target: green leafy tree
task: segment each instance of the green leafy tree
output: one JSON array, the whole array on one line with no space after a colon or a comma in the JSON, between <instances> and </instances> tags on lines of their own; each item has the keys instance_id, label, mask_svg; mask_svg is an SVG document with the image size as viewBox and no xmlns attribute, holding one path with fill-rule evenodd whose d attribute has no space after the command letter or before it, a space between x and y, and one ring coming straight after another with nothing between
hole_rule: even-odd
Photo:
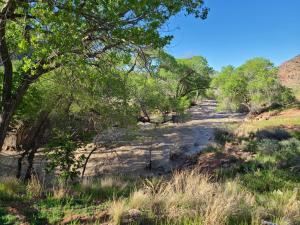
<instances>
[{"instance_id":1,"label":"green leafy tree","mask_svg":"<svg viewBox=\"0 0 300 225\"><path fill-rule=\"evenodd\" d=\"M152 69L148 75L145 71L139 73L135 73L131 78L131 82L133 86L133 99L141 109L143 116L145 116L147 121L150 121L150 115L156 111L160 112L162 114L164 123L166 121L169 113L172 112L179 114L183 114L186 109L190 106L192 99L201 95L204 95L207 88L209 87L210 77L212 70L209 66L205 58L199 56L188 59L177 59L166 53L161 51L155 52L149 52L148 64L153 65Z\"/></svg>"},{"instance_id":2,"label":"green leafy tree","mask_svg":"<svg viewBox=\"0 0 300 225\"><path fill-rule=\"evenodd\" d=\"M211 81L211 88L213 89L219 103L219 108L224 109L228 109L234 111L239 111L258 112L275 104L285 105L292 102L294 98L290 90L282 86L279 82L277 74L277 69L272 62L263 58L256 58L249 60L244 64L237 68L230 66L224 67L216 77Z\"/></svg>"},{"instance_id":3,"label":"green leafy tree","mask_svg":"<svg viewBox=\"0 0 300 225\"><path fill-rule=\"evenodd\" d=\"M1 149L9 126L17 107L30 86L42 76L47 73L61 67L72 67L76 64L91 64L99 66L109 61L103 60L121 56L125 64L129 62L133 53L142 46L149 46L155 49L161 48L170 42L172 36L162 36L159 31L162 25L172 16L183 10L188 14L193 14L197 17L204 19L207 15L207 9L203 7L203 0L189 0L185 1L171 0L152 1L154 0L136 1L88 0L84 1L75 0L46 1L6 0L0 2L0 55L3 66L3 78L0 113L0 143ZM13 84L16 79L20 80L14 89ZM12 63L13 59L19 60L17 66Z\"/></svg>"}]
</instances>

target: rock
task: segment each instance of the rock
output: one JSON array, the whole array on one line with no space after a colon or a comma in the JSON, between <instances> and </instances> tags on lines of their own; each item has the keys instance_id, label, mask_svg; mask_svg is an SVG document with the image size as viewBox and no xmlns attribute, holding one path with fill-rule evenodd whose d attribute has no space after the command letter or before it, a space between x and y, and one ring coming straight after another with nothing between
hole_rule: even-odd
<instances>
[{"instance_id":1,"label":"rock","mask_svg":"<svg viewBox=\"0 0 300 225\"><path fill-rule=\"evenodd\" d=\"M136 209L130 209L128 212L129 217L130 217L134 219L140 218L142 214L142 212L140 210Z\"/></svg>"},{"instance_id":2,"label":"rock","mask_svg":"<svg viewBox=\"0 0 300 225\"><path fill-rule=\"evenodd\" d=\"M262 223L260 224L265 225L277 225L277 224L270 222L262 220Z\"/></svg>"},{"instance_id":3,"label":"rock","mask_svg":"<svg viewBox=\"0 0 300 225\"><path fill-rule=\"evenodd\" d=\"M140 210L136 209L130 209L124 218L122 218L122 224L131 224L139 220L142 216L142 212Z\"/></svg>"},{"instance_id":4,"label":"rock","mask_svg":"<svg viewBox=\"0 0 300 225\"><path fill-rule=\"evenodd\" d=\"M295 57L282 64L279 68L279 72L278 72L280 80L283 85L290 86L295 86L300 85L300 55L299 55Z\"/></svg>"}]
</instances>

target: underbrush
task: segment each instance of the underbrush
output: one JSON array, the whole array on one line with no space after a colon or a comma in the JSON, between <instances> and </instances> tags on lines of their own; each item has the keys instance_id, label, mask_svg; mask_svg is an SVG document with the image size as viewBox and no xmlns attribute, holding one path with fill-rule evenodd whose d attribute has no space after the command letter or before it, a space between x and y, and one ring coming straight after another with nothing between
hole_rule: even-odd
<instances>
[{"instance_id":1,"label":"underbrush","mask_svg":"<svg viewBox=\"0 0 300 225\"><path fill-rule=\"evenodd\" d=\"M182 171L174 174L169 178L157 178L134 181L134 179L124 180L117 178L105 178L101 180L90 181L79 184L66 186L60 185L50 189L43 189L43 195L38 195L26 191L26 185L21 183L14 179L1 182L2 192L15 197L9 200L1 197L2 204L0 208L0 224L18 224L21 213L32 224L45 224L45 220L49 224L100 224L104 222L111 224L140 224L167 225L172 224L193 225L228 224L233 225L244 224L259 225L264 220L280 224L290 224L295 225L300 223L300 194L295 185L299 181L293 181L294 186L277 186L269 183L279 179L275 177L265 178L270 175L252 173L247 173L237 178L217 182L210 176L193 171ZM17 203L22 207L26 205L35 209L35 213L30 213L20 210L18 215L10 209ZM283 175L282 180L287 180ZM273 188L266 187L267 184Z\"/></svg>"},{"instance_id":2,"label":"underbrush","mask_svg":"<svg viewBox=\"0 0 300 225\"><path fill-rule=\"evenodd\" d=\"M220 168L210 175L201 174L195 170L188 170L175 173L171 176L156 177L151 179L126 177L105 177L98 179L88 180L75 184L57 183L53 187L47 188L35 178L25 184L14 178L7 178L0 181L0 223L5 225L22 223L35 224L123 224L184 225L260 225L263 221L270 222L280 225L300 225L300 140L296 133L290 133L291 138L285 139L272 139L264 137L237 138L229 132L220 131L220 145L210 151L223 152L227 142L234 143L233 147L239 152L246 152L252 154L248 160L233 160L229 166Z\"/></svg>"}]
</instances>

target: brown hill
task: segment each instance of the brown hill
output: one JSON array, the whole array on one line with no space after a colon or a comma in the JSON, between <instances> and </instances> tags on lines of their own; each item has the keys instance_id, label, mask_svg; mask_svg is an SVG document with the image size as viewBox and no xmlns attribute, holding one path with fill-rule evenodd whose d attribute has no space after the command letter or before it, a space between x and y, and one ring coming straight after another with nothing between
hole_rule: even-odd
<instances>
[{"instance_id":1,"label":"brown hill","mask_svg":"<svg viewBox=\"0 0 300 225\"><path fill-rule=\"evenodd\" d=\"M292 59L287 61L280 66L279 69L279 77L281 81L282 84L291 87L296 86L300 86L300 54Z\"/></svg>"}]
</instances>

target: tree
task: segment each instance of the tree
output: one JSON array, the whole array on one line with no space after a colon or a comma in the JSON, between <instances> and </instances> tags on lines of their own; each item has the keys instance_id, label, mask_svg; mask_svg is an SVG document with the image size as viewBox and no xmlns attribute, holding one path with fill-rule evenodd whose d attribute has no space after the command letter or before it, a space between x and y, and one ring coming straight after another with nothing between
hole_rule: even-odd
<instances>
[{"instance_id":1,"label":"tree","mask_svg":"<svg viewBox=\"0 0 300 225\"><path fill-rule=\"evenodd\" d=\"M279 82L277 74L277 69L272 62L263 58L255 58L248 61L239 67L235 68L231 66L224 67L218 75L212 80L211 87L214 91L219 103L219 108L224 109L228 109L234 111L246 111L254 113L270 107L275 104L279 104L284 105L292 102L294 98L289 89L282 86Z\"/></svg>"},{"instance_id":2,"label":"tree","mask_svg":"<svg viewBox=\"0 0 300 225\"><path fill-rule=\"evenodd\" d=\"M213 73L213 69L209 66L207 61L204 57L200 56L194 56L194 57L186 59L181 59L177 60L179 64L182 68L180 72L180 73L184 74L181 78L180 83L184 87L180 89L183 90L181 94L180 92L181 97L189 95L191 97L197 96L195 97L197 97L201 95L204 96L206 91L209 86L211 79L211 74Z\"/></svg>"},{"instance_id":3,"label":"tree","mask_svg":"<svg viewBox=\"0 0 300 225\"><path fill-rule=\"evenodd\" d=\"M92 64L101 67L101 63L109 63L105 59L122 56L124 64L128 63L134 52L142 46L149 46L155 49L161 48L170 42L172 36L162 36L159 31L162 25L172 16L183 10L188 14L194 14L197 18L205 19L208 11L205 7L202 0L165 0L155 1L151 0L133 1L89 0L84 1L76 0L43 1L39 0L6 0L0 2L0 56L4 69L0 113L0 147L1 149L9 126L17 107L30 86L42 76L61 67L71 67L75 64ZM17 77L21 78L16 87L12 86ZM15 67L13 60L20 62Z\"/></svg>"},{"instance_id":4,"label":"tree","mask_svg":"<svg viewBox=\"0 0 300 225\"><path fill-rule=\"evenodd\" d=\"M143 120L150 122L150 115L156 111L161 113L163 118L163 122L167 122L168 114L171 112L179 114L183 114L185 110L189 107L193 98L205 94L206 89L209 87L210 77L212 70L209 66L205 58L199 56L188 59L176 59L172 56L162 51L148 51L147 59L151 69L147 71L137 71L129 77L130 82L132 86L132 98L134 101L140 108L143 115Z\"/></svg>"}]
</instances>

